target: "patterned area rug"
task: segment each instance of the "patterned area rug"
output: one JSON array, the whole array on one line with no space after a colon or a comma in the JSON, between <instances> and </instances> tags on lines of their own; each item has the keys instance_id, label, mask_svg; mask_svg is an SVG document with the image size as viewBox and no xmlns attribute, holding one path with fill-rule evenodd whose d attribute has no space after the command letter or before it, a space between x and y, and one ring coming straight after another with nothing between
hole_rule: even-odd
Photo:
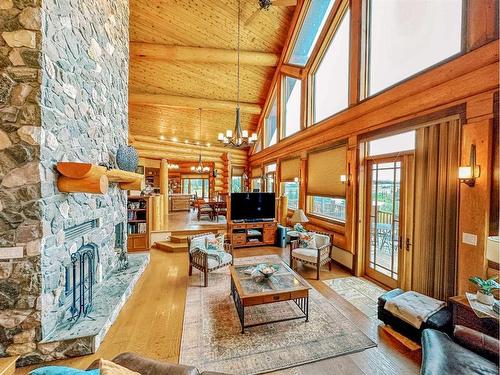
<instances>
[{"instance_id":1,"label":"patterned area rug","mask_svg":"<svg viewBox=\"0 0 500 375\"><path fill-rule=\"evenodd\" d=\"M228 267L209 274L209 287L203 289L201 274L194 271L188 288L180 358L180 363L194 365L202 371L217 371L233 374L258 374L287 368L360 351L376 346L374 342L360 331L325 298L314 289L310 290L309 323L299 320L270 324L246 329L245 335L240 333L241 329L233 301L230 295L230 277ZM254 323L265 320L272 320L292 316L298 312L294 302L281 302L252 307L245 310L247 322ZM280 261L275 255L236 259L235 263L243 264L255 261Z\"/></svg>"},{"instance_id":2,"label":"patterned area rug","mask_svg":"<svg viewBox=\"0 0 500 375\"><path fill-rule=\"evenodd\" d=\"M377 319L377 298L387 291L385 290L374 283L362 278L352 276L350 277L340 278L336 279L326 280L323 282L367 316L373 319Z\"/></svg>"}]
</instances>

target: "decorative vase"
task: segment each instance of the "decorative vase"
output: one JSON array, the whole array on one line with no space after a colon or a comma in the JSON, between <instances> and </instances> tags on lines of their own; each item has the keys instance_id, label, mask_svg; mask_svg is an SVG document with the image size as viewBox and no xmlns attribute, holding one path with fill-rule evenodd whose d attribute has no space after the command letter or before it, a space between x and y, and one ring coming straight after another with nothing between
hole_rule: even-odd
<instances>
[{"instance_id":1,"label":"decorative vase","mask_svg":"<svg viewBox=\"0 0 500 375\"><path fill-rule=\"evenodd\" d=\"M133 146L125 146L121 145L118 149L116 156L116 161L119 168L126 171L135 172L138 165L138 156L137 152Z\"/></svg>"},{"instance_id":2,"label":"decorative vase","mask_svg":"<svg viewBox=\"0 0 500 375\"><path fill-rule=\"evenodd\" d=\"M480 291L477 291L476 296L478 302L491 306L494 302L494 296L485 294Z\"/></svg>"}]
</instances>

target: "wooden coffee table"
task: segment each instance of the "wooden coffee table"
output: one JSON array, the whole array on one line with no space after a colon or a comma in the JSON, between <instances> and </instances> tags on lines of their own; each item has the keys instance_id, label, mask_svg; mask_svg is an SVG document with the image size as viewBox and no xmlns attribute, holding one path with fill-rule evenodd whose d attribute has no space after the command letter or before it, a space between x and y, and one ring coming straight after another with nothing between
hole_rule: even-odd
<instances>
[{"instance_id":1,"label":"wooden coffee table","mask_svg":"<svg viewBox=\"0 0 500 375\"><path fill-rule=\"evenodd\" d=\"M231 292L236 308L241 325L241 331L243 334L246 328L273 323L305 318L306 323L309 317L309 294L310 284L297 274L287 265L283 262L278 262L266 263L272 265L277 265L279 268L277 272L269 278L256 279L244 271L263 262L258 263L230 266L231 278ZM245 307L293 300L303 314L282 319L247 325L245 325Z\"/></svg>"}]
</instances>

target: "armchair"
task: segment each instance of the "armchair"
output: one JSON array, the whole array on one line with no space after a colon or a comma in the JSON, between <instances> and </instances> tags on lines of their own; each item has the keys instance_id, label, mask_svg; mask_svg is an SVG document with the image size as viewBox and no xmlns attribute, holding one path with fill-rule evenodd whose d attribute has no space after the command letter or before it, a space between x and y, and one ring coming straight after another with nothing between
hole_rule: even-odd
<instances>
[{"instance_id":1,"label":"armchair","mask_svg":"<svg viewBox=\"0 0 500 375\"><path fill-rule=\"evenodd\" d=\"M233 259L232 244L224 242L224 251L216 256L205 249L199 247L200 241L202 242L215 235L211 233L205 233L188 237L189 263L189 276L191 276L193 267L204 273L204 286L208 287L208 273L220 268L233 264Z\"/></svg>"},{"instance_id":2,"label":"armchair","mask_svg":"<svg viewBox=\"0 0 500 375\"><path fill-rule=\"evenodd\" d=\"M316 278L318 281L320 277L320 270L321 266L328 263L330 271L332 259L331 255L332 249L332 239L330 234L321 232L310 232L313 233L317 249L300 247L300 240L295 240L291 241L290 250L290 266L293 270L293 260L298 261L304 264L307 264L315 266L317 271Z\"/></svg>"}]
</instances>

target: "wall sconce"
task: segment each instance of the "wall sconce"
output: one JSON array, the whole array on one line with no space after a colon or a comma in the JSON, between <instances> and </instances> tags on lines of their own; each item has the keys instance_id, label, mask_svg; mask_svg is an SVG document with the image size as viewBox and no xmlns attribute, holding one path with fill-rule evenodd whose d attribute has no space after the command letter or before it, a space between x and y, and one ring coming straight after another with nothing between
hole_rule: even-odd
<instances>
[{"instance_id":1,"label":"wall sconce","mask_svg":"<svg viewBox=\"0 0 500 375\"><path fill-rule=\"evenodd\" d=\"M299 177L295 177L294 180L295 183L298 183L299 181Z\"/></svg>"},{"instance_id":2,"label":"wall sconce","mask_svg":"<svg viewBox=\"0 0 500 375\"><path fill-rule=\"evenodd\" d=\"M476 146L472 143L470 151L470 161L469 165L460 166L458 172L458 177L461 182L471 187L475 186L475 181L480 175L480 166L476 165Z\"/></svg>"}]
</instances>

